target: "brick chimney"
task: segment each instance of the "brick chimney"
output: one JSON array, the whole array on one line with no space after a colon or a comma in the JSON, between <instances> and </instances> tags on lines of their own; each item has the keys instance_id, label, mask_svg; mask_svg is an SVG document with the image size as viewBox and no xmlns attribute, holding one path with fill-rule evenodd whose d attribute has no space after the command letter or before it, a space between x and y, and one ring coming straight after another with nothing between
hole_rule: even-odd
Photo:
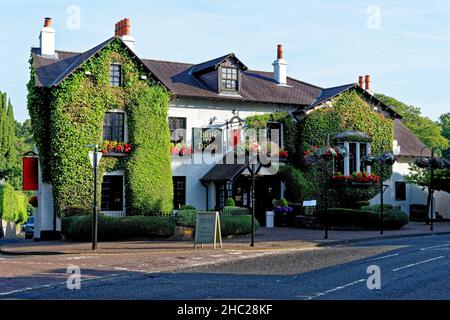
<instances>
[{"instance_id":1,"label":"brick chimney","mask_svg":"<svg viewBox=\"0 0 450 320\"><path fill-rule=\"evenodd\" d=\"M128 18L124 18L124 19L116 23L115 28L115 36L121 38L124 42L130 49L134 51L135 47L135 39L131 34L131 28L130 19Z\"/></svg>"},{"instance_id":2,"label":"brick chimney","mask_svg":"<svg viewBox=\"0 0 450 320\"><path fill-rule=\"evenodd\" d=\"M371 76L369 75L365 75L365 79L364 80L365 84L365 88L364 89L369 93L373 95L374 91L371 88Z\"/></svg>"},{"instance_id":3,"label":"brick chimney","mask_svg":"<svg viewBox=\"0 0 450 320\"><path fill-rule=\"evenodd\" d=\"M283 47L281 44L277 45L277 60L274 61L272 65L273 65L274 69L274 80L280 85L286 86L287 84L287 61L283 59Z\"/></svg>"},{"instance_id":4,"label":"brick chimney","mask_svg":"<svg viewBox=\"0 0 450 320\"><path fill-rule=\"evenodd\" d=\"M41 30L39 40L40 38L40 47L41 55L51 56L55 56L55 31L56 30L51 27L52 23L52 18L47 17L44 21L44 26Z\"/></svg>"},{"instance_id":5,"label":"brick chimney","mask_svg":"<svg viewBox=\"0 0 450 320\"><path fill-rule=\"evenodd\" d=\"M359 76L358 79L358 83L359 87L363 88L364 84L363 86L364 79L363 81L364 77L363 76Z\"/></svg>"}]
</instances>

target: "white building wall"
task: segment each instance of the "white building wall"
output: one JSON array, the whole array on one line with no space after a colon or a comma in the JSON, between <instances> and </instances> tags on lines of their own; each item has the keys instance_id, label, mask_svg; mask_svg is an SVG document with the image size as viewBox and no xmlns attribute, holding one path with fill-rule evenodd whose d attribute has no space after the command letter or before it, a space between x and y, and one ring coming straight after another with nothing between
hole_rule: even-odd
<instances>
[{"instance_id":1,"label":"white building wall","mask_svg":"<svg viewBox=\"0 0 450 320\"><path fill-rule=\"evenodd\" d=\"M402 157L393 164L393 173L390 179L383 184L389 185L384 194L384 203L399 207L405 212L409 214L410 205L415 204L422 204L426 205L427 203L428 190L416 185L406 184L406 201L397 201L395 198L395 181L404 181L404 177L410 172L411 165L414 159L409 157ZM442 192L434 192L434 206L435 210L434 217L436 217L436 212L447 219L450 219L450 193ZM377 196L370 200L371 204L380 204L380 198L378 194Z\"/></svg>"},{"instance_id":2,"label":"white building wall","mask_svg":"<svg viewBox=\"0 0 450 320\"><path fill-rule=\"evenodd\" d=\"M255 103L240 103L223 101L214 101L190 99L174 99L171 103L169 111L169 117L182 117L186 118L186 139L188 145L192 145L192 128L196 128L219 127L223 129L224 142L223 143L224 149L227 144L226 137L226 130L225 122L234 116L232 112L234 109L242 119L252 115L277 112L275 111L291 112L295 111L297 107L282 106L269 104ZM211 163L197 163L202 161L196 153L193 158L185 157L178 159L174 158L172 162L172 172L173 176L186 176L186 203L202 210L206 210L215 207L215 190L212 184L209 185L209 208L206 208L206 189L199 181L215 164L214 159L204 158ZM215 159L217 160L221 159L222 155L216 154ZM211 125L209 120L216 118Z\"/></svg>"}]
</instances>

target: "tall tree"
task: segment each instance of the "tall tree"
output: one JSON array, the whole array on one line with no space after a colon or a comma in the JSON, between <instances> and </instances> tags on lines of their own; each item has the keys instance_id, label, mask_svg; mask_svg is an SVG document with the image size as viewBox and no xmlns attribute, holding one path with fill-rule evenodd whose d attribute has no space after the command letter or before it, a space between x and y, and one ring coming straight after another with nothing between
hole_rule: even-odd
<instances>
[{"instance_id":1,"label":"tall tree","mask_svg":"<svg viewBox=\"0 0 450 320\"><path fill-rule=\"evenodd\" d=\"M420 140L425 143L428 147L443 150L447 149L449 146L448 140L442 134L442 129L439 123L435 122L427 117L423 116L420 108L410 105L408 105L394 98L381 94L376 94L377 98L384 103L394 108L396 112L403 116L404 123L413 133L417 135Z\"/></svg>"},{"instance_id":2,"label":"tall tree","mask_svg":"<svg viewBox=\"0 0 450 320\"><path fill-rule=\"evenodd\" d=\"M442 130L442 134L448 141L450 146L450 113L445 113L447 114L442 114L440 117L440 123ZM443 156L448 160L450 160L450 147L443 151Z\"/></svg>"}]
</instances>

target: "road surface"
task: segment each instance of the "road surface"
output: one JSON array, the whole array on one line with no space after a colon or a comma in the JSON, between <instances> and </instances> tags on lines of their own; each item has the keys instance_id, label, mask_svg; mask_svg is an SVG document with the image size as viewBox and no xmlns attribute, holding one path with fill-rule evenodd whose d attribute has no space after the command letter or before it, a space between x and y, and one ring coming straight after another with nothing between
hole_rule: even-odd
<instances>
[{"instance_id":1,"label":"road surface","mask_svg":"<svg viewBox=\"0 0 450 320\"><path fill-rule=\"evenodd\" d=\"M112 270L101 270L104 276L88 278L81 282L80 289L69 290L64 281L60 284L2 293L0 284L0 298L7 299L245 299L296 299L305 300L328 299L360 299L364 300L385 299L450 299L450 236L439 235L364 242L352 245L326 247L313 250L266 255L204 266L174 269L169 272L136 272L116 269ZM380 271L380 289L368 289L367 282L372 273L368 273L368 266L376 266ZM22 258L0 256L0 263L4 263ZM62 281L68 276L62 271ZM88 274L94 270L87 270Z\"/></svg>"}]
</instances>

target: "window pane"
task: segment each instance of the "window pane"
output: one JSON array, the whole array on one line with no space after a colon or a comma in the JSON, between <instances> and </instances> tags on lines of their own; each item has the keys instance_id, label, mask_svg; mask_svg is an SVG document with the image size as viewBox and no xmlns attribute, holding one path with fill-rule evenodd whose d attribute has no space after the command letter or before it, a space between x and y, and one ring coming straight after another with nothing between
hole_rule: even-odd
<instances>
[{"instance_id":1,"label":"window pane","mask_svg":"<svg viewBox=\"0 0 450 320\"><path fill-rule=\"evenodd\" d=\"M122 73L121 70L121 66L116 64L112 64L111 66L110 64L110 85L114 87L120 86L121 84Z\"/></svg>"},{"instance_id":2,"label":"window pane","mask_svg":"<svg viewBox=\"0 0 450 320\"><path fill-rule=\"evenodd\" d=\"M185 201L186 195L185 197L186 191L186 177L184 176L174 176L173 178L174 198L174 209L178 209L182 206L186 204Z\"/></svg>"},{"instance_id":3,"label":"window pane","mask_svg":"<svg viewBox=\"0 0 450 320\"><path fill-rule=\"evenodd\" d=\"M406 183L402 181L399 181L395 182L395 195L396 201L405 201L406 199Z\"/></svg>"},{"instance_id":4,"label":"window pane","mask_svg":"<svg viewBox=\"0 0 450 320\"><path fill-rule=\"evenodd\" d=\"M125 114L122 112L108 112L104 114L103 127L103 140L116 141L120 142L124 142L124 120Z\"/></svg>"},{"instance_id":5,"label":"window pane","mask_svg":"<svg viewBox=\"0 0 450 320\"><path fill-rule=\"evenodd\" d=\"M102 211L123 211L123 176L104 176L102 185L101 206Z\"/></svg>"}]
</instances>

